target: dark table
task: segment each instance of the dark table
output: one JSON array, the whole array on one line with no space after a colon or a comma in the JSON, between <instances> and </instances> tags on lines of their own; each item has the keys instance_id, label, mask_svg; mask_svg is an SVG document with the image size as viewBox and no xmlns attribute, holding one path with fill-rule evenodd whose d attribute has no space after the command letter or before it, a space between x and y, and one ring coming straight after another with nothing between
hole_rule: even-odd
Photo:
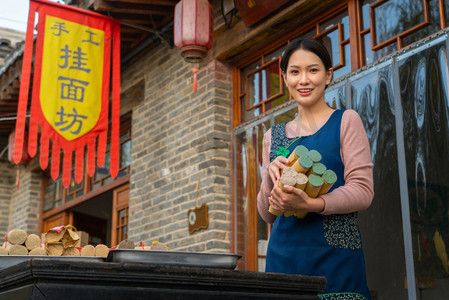
<instances>
[{"instance_id":1,"label":"dark table","mask_svg":"<svg viewBox=\"0 0 449 300\"><path fill-rule=\"evenodd\" d=\"M155 265L132 263L97 262L48 260L40 258L33 258L27 261L14 265L0 271L0 300L43 299L99 299L192 299L197 300L214 299L319 299L316 294L324 290L326 282L325 278L296 275L280 274L220 269Z\"/></svg>"}]
</instances>

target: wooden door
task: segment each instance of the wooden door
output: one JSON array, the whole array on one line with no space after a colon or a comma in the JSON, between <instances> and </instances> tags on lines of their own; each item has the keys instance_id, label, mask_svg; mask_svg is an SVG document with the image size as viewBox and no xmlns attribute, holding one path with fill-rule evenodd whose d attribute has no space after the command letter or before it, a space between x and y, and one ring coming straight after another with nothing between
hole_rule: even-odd
<instances>
[{"instance_id":1,"label":"wooden door","mask_svg":"<svg viewBox=\"0 0 449 300\"><path fill-rule=\"evenodd\" d=\"M127 238L128 222L128 213L129 191L129 183L117 188L113 190L113 200L112 223L111 246L117 245L121 241Z\"/></svg>"},{"instance_id":2,"label":"wooden door","mask_svg":"<svg viewBox=\"0 0 449 300\"><path fill-rule=\"evenodd\" d=\"M63 226L69 224L71 219L72 219L72 214L65 211L62 212L43 220L42 227L42 233L46 233L49 229L59 226Z\"/></svg>"}]
</instances>

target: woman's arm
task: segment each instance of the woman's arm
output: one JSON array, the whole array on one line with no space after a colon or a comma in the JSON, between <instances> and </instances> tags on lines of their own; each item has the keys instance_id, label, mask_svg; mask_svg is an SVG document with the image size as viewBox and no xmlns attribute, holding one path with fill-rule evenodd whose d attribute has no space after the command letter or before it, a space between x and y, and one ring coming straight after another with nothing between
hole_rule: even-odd
<instances>
[{"instance_id":1,"label":"woman's arm","mask_svg":"<svg viewBox=\"0 0 449 300\"><path fill-rule=\"evenodd\" d=\"M325 209L321 213L325 215L349 213L366 209L370 206L374 196L373 181L373 164L371 158L370 145L362 121L356 111L348 109L343 114L341 126L341 155L344 166L344 177L345 185L335 189L330 193L321 196L325 202Z\"/></svg>"},{"instance_id":2,"label":"woman's arm","mask_svg":"<svg viewBox=\"0 0 449 300\"><path fill-rule=\"evenodd\" d=\"M267 169L269 165L270 161L271 135L271 128L264 134L263 140L262 163L262 180L259 192L257 198L257 205L258 211L264 221L268 223L273 223L277 217L268 211L269 207L269 203L268 198L271 194L271 190L273 189L273 183Z\"/></svg>"}]
</instances>

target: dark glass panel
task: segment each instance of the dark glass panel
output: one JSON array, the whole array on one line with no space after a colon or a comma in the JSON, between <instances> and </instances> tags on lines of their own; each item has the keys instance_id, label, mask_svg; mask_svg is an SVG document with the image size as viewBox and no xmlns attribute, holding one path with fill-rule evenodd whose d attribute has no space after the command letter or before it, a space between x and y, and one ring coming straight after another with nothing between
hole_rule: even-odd
<instances>
[{"instance_id":1,"label":"dark glass panel","mask_svg":"<svg viewBox=\"0 0 449 300\"><path fill-rule=\"evenodd\" d=\"M129 170L128 172L128 168L126 168L122 170L119 170L116 178L119 178L124 176L128 174Z\"/></svg>"},{"instance_id":2,"label":"dark glass panel","mask_svg":"<svg viewBox=\"0 0 449 300\"><path fill-rule=\"evenodd\" d=\"M375 197L370 208L359 213L359 225L364 238L363 247L365 252L368 286L377 299L407 299L407 291L404 287L405 273L405 267L401 215L401 209L397 157L397 149L394 112L394 101L392 77L392 68L388 66L359 77L351 82L352 106L359 114L363 123L370 143L372 160L374 164L373 172Z\"/></svg>"},{"instance_id":3,"label":"dark glass panel","mask_svg":"<svg viewBox=\"0 0 449 300\"><path fill-rule=\"evenodd\" d=\"M246 89L245 84L246 86L246 75L259 68L262 64L260 59L259 59L248 66L242 69L241 74L241 90L242 94Z\"/></svg>"},{"instance_id":4,"label":"dark glass panel","mask_svg":"<svg viewBox=\"0 0 449 300\"><path fill-rule=\"evenodd\" d=\"M368 3L366 3L362 5L362 26L361 30L364 30L369 28L370 26L370 19L369 8L370 4Z\"/></svg>"},{"instance_id":5,"label":"dark glass panel","mask_svg":"<svg viewBox=\"0 0 449 300\"><path fill-rule=\"evenodd\" d=\"M275 116L275 124L278 124L283 122L287 122L291 121L295 119L297 115L297 107L295 107L295 108L284 113L279 115Z\"/></svg>"},{"instance_id":6,"label":"dark glass panel","mask_svg":"<svg viewBox=\"0 0 449 300\"><path fill-rule=\"evenodd\" d=\"M246 227L248 214L247 209L248 191L248 185L247 178L252 175L247 173L249 172L248 165L248 151L247 147L252 148L246 144L251 143L251 130L246 131L235 136L235 142L236 148L235 161L236 167L234 168L235 180L237 182L235 194L236 196L235 202L237 206L236 208L237 216L237 222L235 230L237 234L237 254L243 255L239 262L239 264L243 270L247 264L246 259L246 241L248 228Z\"/></svg>"},{"instance_id":7,"label":"dark glass panel","mask_svg":"<svg viewBox=\"0 0 449 300\"><path fill-rule=\"evenodd\" d=\"M393 42L395 43L390 44L387 46L386 46L381 49L375 51L374 57L374 61L375 61L384 57L397 51L398 49L397 42Z\"/></svg>"},{"instance_id":8,"label":"dark glass panel","mask_svg":"<svg viewBox=\"0 0 449 300\"><path fill-rule=\"evenodd\" d=\"M56 185L55 190L55 198L54 198L55 200L60 199L62 199L62 190L61 188L62 180L63 179L59 178L55 180L54 183Z\"/></svg>"},{"instance_id":9,"label":"dark glass panel","mask_svg":"<svg viewBox=\"0 0 449 300\"><path fill-rule=\"evenodd\" d=\"M131 164L131 140L129 140L120 145L120 168L122 168Z\"/></svg>"},{"instance_id":10,"label":"dark glass panel","mask_svg":"<svg viewBox=\"0 0 449 300\"><path fill-rule=\"evenodd\" d=\"M423 0L389 0L374 8L375 28L372 28L376 33L377 44L380 44L424 22L425 21L424 14Z\"/></svg>"},{"instance_id":11,"label":"dark glass panel","mask_svg":"<svg viewBox=\"0 0 449 300\"><path fill-rule=\"evenodd\" d=\"M347 14L347 12L345 12L344 16L342 16L341 22L343 29L343 40L349 39L350 37L350 33L349 28L350 30L349 23L349 18Z\"/></svg>"},{"instance_id":12,"label":"dark glass panel","mask_svg":"<svg viewBox=\"0 0 449 300\"><path fill-rule=\"evenodd\" d=\"M346 88L344 85L336 88L332 87L331 89L326 89L325 98L326 103L331 107L337 109L345 109L346 107Z\"/></svg>"},{"instance_id":13,"label":"dark glass panel","mask_svg":"<svg viewBox=\"0 0 449 300\"><path fill-rule=\"evenodd\" d=\"M281 96L277 97L274 99L266 103L266 111L267 111L283 104L289 101L289 94L284 92ZM286 89L285 85L284 87L284 91Z\"/></svg>"},{"instance_id":14,"label":"dark glass panel","mask_svg":"<svg viewBox=\"0 0 449 300\"><path fill-rule=\"evenodd\" d=\"M333 80L334 80L346 75L350 73L351 71L351 61L350 44L346 44L343 46L344 56L344 65L341 67L335 70L334 69Z\"/></svg>"},{"instance_id":15,"label":"dark glass panel","mask_svg":"<svg viewBox=\"0 0 449 300\"><path fill-rule=\"evenodd\" d=\"M45 189L44 199L43 210L45 212L54 208L55 206L55 201L61 198L61 189L60 182L61 184L61 179L57 179L56 181L49 179L50 182L48 184Z\"/></svg>"},{"instance_id":16,"label":"dark glass panel","mask_svg":"<svg viewBox=\"0 0 449 300\"><path fill-rule=\"evenodd\" d=\"M261 83L265 78L263 78L261 72L257 72L252 74L247 77L248 86L247 95L247 109L250 108L263 101L262 98Z\"/></svg>"},{"instance_id":17,"label":"dark glass panel","mask_svg":"<svg viewBox=\"0 0 449 300\"><path fill-rule=\"evenodd\" d=\"M263 256L260 258L258 258L258 271L265 271L265 264L266 248L268 241L268 224L262 219L257 212L257 252L258 256ZM257 154L257 186L256 188L257 194L260 189L260 187L262 180L262 167L263 145L263 137L266 131L270 128L269 126L270 122L269 121L260 124L254 128L256 135L255 139L257 140L256 148L255 150Z\"/></svg>"},{"instance_id":18,"label":"dark glass panel","mask_svg":"<svg viewBox=\"0 0 449 300\"><path fill-rule=\"evenodd\" d=\"M94 190L100 187L101 187L101 182L96 182L98 183L93 183L92 186L92 190Z\"/></svg>"},{"instance_id":19,"label":"dark glass panel","mask_svg":"<svg viewBox=\"0 0 449 300\"><path fill-rule=\"evenodd\" d=\"M112 176L110 176L106 178L103 180L103 185L109 184L109 183L113 182L113 180Z\"/></svg>"},{"instance_id":20,"label":"dark glass panel","mask_svg":"<svg viewBox=\"0 0 449 300\"><path fill-rule=\"evenodd\" d=\"M68 188L68 193L75 193L73 192L80 190L78 189L82 189L83 185L83 181L82 179L80 183L77 183L75 180L75 171L74 167L72 167L71 178L71 182Z\"/></svg>"},{"instance_id":21,"label":"dark glass panel","mask_svg":"<svg viewBox=\"0 0 449 300\"><path fill-rule=\"evenodd\" d=\"M270 53L265 55L264 58L265 63L267 63L273 60L274 59L279 58L279 62L283 54L284 50L286 47L287 46L283 46Z\"/></svg>"},{"instance_id":22,"label":"dark glass panel","mask_svg":"<svg viewBox=\"0 0 449 300\"><path fill-rule=\"evenodd\" d=\"M243 121L247 121L253 119L253 118L258 116L261 115L261 107L256 107L249 110L246 110L245 97L242 97L241 103L242 107L241 109Z\"/></svg>"},{"instance_id":23,"label":"dark glass panel","mask_svg":"<svg viewBox=\"0 0 449 300\"><path fill-rule=\"evenodd\" d=\"M236 157L236 162L237 166L234 170L237 182L239 182L236 193L237 197L237 212L238 222L237 226L238 240L238 254L245 254L250 243L257 243L257 247L262 247L256 250L258 255L262 256L262 260L258 260L259 266L259 271L264 271L264 261L263 257L266 253L266 244L268 240L268 226L261 218L257 211L257 195L260 188L262 172L263 135L268 130L269 121L249 129L245 132L235 136L237 150ZM247 233L250 229L246 226L253 222L257 222L257 241L250 241ZM251 207L255 211L247 211ZM247 264L243 259L242 263Z\"/></svg>"},{"instance_id":24,"label":"dark glass panel","mask_svg":"<svg viewBox=\"0 0 449 300\"><path fill-rule=\"evenodd\" d=\"M93 175L94 181L95 181L99 180L109 175L110 175L110 153L108 150L105 155L105 161L103 166L101 167L100 168L97 164L96 166L96 170L94 176Z\"/></svg>"},{"instance_id":25,"label":"dark glass panel","mask_svg":"<svg viewBox=\"0 0 449 300\"><path fill-rule=\"evenodd\" d=\"M447 287L449 283L449 268L447 252L449 241L449 183L447 179L449 172L449 162L447 155L449 148L449 117L447 86L447 59L445 42L417 52L417 53L399 62L401 100L403 108L405 153L408 187L409 193L410 213L415 273L420 294L420 299L442 299L447 298ZM430 289L425 289L429 284L434 287Z\"/></svg>"},{"instance_id":26,"label":"dark glass panel","mask_svg":"<svg viewBox=\"0 0 449 300\"><path fill-rule=\"evenodd\" d=\"M278 60L273 62L259 71L255 73L248 76L248 92L247 90L248 98L248 108L252 107L279 93L280 91L280 73L279 64Z\"/></svg>"},{"instance_id":27,"label":"dark glass panel","mask_svg":"<svg viewBox=\"0 0 449 300\"><path fill-rule=\"evenodd\" d=\"M342 63L344 63L340 61L340 46L339 35L339 31L340 30L336 29L323 36L319 39L324 45L325 45L331 56L332 62L333 67Z\"/></svg>"},{"instance_id":28,"label":"dark glass panel","mask_svg":"<svg viewBox=\"0 0 449 300\"><path fill-rule=\"evenodd\" d=\"M320 24L320 32L322 32L331 27L335 25L341 24L342 25L343 33L343 40L345 40L349 38L349 19L347 11L344 11L344 12L330 19L325 22Z\"/></svg>"},{"instance_id":29,"label":"dark glass panel","mask_svg":"<svg viewBox=\"0 0 449 300\"><path fill-rule=\"evenodd\" d=\"M262 82L262 91L263 101L275 95L279 94L280 90L281 76L279 65L279 61L275 61L266 67L261 71L263 81Z\"/></svg>"},{"instance_id":30,"label":"dark glass panel","mask_svg":"<svg viewBox=\"0 0 449 300\"><path fill-rule=\"evenodd\" d=\"M372 50L371 45L371 34L367 33L369 34L364 35L364 39L365 57L366 64L368 64L372 63L381 58L396 51L397 51L397 43L395 42L378 50L374 51Z\"/></svg>"},{"instance_id":31,"label":"dark glass panel","mask_svg":"<svg viewBox=\"0 0 449 300\"><path fill-rule=\"evenodd\" d=\"M441 28L440 19L439 0L428 0L430 13L430 24L426 25L425 27L421 28L417 31L406 36L402 40L402 47L405 47L426 37L440 30Z\"/></svg>"},{"instance_id":32,"label":"dark glass panel","mask_svg":"<svg viewBox=\"0 0 449 300\"><path fill-rule=\"evenodd\" d=\"M127 238L128 226L127 225L123 227L123 239L126 239Z\"/></svg>"},{"instance_id":33,"label":"dark glass panel","mask_svg":"<svg viewBox=\"0 0 449 300\"><path fill-rule=\"evenodd\" d=\"M128 139L129 137L130 139L130 131L128 130L125 134L121 135L119 140L120 142L120 143Z\"/></svg>"},{"instance_id":34,"label":"dark glass panel","mask_svg":"<svg viewBox=\"0 0 449 300\"><path fill-rule=\"evenodd\" d=\"M366 34L364 35L363 36L363 45L365 60L365 65L367 65L374 62L376 60L375 55L375 54L372 49L371 44L371 34Z\"/></svg>"}]
</instances>

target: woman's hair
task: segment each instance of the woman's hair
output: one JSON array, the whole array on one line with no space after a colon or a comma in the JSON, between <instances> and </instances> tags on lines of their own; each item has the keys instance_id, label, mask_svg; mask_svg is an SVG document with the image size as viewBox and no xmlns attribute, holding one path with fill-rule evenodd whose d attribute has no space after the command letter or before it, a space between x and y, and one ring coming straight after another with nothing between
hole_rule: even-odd
<instances>
[{"instance_id":1,"label":"woman's hair","mask_svg":"<svg viewBox=\"0 0 449 300\"><path fill-rule=\"evenodd\" d=\"M323 44L317 40L313 39L305 38L298 38L291 41L288 45L283 55L280 63L280 67L283 73L287 72L288 63L291 56L295 51L301 49L309 51L315 54L320 58L324 65L327 71L332 67L332 62L329 53Z\"/></svg>"}]
</instances>

